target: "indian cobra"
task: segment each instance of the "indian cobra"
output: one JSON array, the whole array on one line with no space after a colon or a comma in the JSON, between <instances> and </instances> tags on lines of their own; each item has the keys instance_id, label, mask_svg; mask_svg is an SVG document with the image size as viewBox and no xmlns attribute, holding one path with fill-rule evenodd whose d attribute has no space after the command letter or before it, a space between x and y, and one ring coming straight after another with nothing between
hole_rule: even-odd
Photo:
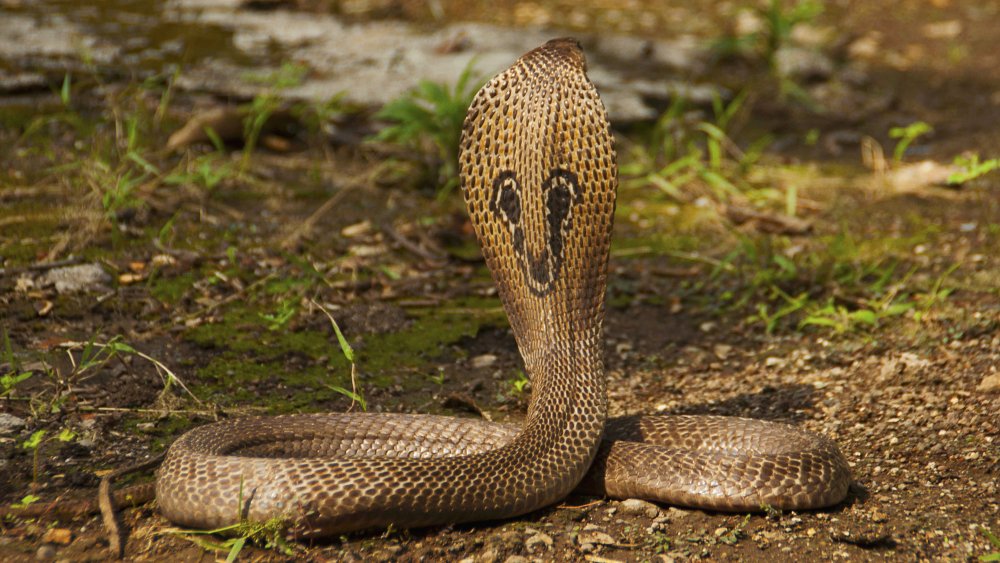
<instances>
[{"instance_id":1,"label":"indian cobra","mask_svg":"<svg viewBox=\"0 0 1000 563\"><path fill-rule=\"evenodd\" d=\"M283 519L294 536L319 536L387 526L410 527L514 517L556 502L582 484L584 491L619 498L640 497L661 502L716 510L805 509L835 505L845 497L850 479L848 465L832 440L786 425L747 419L709 416L631 417L607 420L606 379L602 354L602 330L608 259L617 184L617 167L612 134L602 101L587 76L584 54L575 39L555 39L529 52L479 90L464 121L460 157L461 182L475 230L534 388L522 428L474 420L402 414L313 414L237 419L200 427L182 436L170 448L157 477L156 494L162 513L184 527L214 528L249 520Z\"/></svg>"}]
</instances>

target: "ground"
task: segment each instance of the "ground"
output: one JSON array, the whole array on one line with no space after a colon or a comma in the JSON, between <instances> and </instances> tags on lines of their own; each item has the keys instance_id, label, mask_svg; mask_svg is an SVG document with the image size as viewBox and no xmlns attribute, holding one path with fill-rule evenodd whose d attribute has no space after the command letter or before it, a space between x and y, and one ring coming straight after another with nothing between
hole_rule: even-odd
<instances>
[{"instance_id":1,"label":"ground","mask_svg":"<svg viewBox=\"0 0 1000 563\"><path fill-rule=\"evenodd\" d=\"M605 336L611 414L706 413L787 421L834 438L850 462L854 479L847 501L831 509L803 513L725 514L579 496L517 519L419 530L383 530L312 544L246 543L239 556L251 560L667 561L672 560L975 560L1000 551L989 539L1000 527L1000 173L948 183L956 157L1000 158L1000 82L995 7L944 0L927 3L838 3L794 26L796 42L827 35L816 48L835 69L778 75L767 48L722 52L691 77L727 90L736 117L727 122L707 102L678 112L659 130L648 121L615 121L622 176L611 261ZM69 85L51 63L23 54L5 55L4 71L38 70L48 81L41 92L7 87L0 119L0 370L0 503L30 505L92 497L101 474L160 453L186 429L226 416L360 409L521 420L530 391L512 335L479 255L458 192L434 189L447 181L411 158L426 146L360 142L374 130L371 108L336 107L332 122L311 105L316 124L283 99L257 95L251 115L293 116L241 141L242 119L226 146L192 142L167 152L168 137L208 103L200 91L143 83L112 65L76 75ZM642 38L655 34L643 23L710 36L725 28L752 44L736 4L716 7L703 22L687 7L651 11L636 22L595 0L559 27L560 2L512 3L507 25L540 23L585 34L602 24ZM97 516L20 518L15 511L0 521L0 559L105 560L108 545ZM150 505L124 511L128 560L213 560L226 557L234 542L175 529ZM342 16L362 21L391 14L427 24L435 18L406 3L372 3L372 13L340 7ZM921 121L934 126L896 160L890 129ZM711 125L741 148L712 157ZM334 318L356 354L353 372L324 310ZM663 165L694 157L689 176L662 172ZM443 2L449 18L492 19ZM746 156L764 136L770 139L760 158ZM21 10L18 2L0 2L0 9ZM749 83L747 99L731 95Z\"/></svg>"}]
</instances>

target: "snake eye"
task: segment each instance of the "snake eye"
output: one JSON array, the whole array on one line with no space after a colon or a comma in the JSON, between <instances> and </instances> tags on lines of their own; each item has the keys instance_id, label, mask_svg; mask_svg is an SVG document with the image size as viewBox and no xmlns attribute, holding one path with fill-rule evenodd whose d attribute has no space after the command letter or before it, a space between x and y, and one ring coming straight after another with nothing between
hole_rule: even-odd
<instances>
[{"instance_id":1,"label":"snake eye","mask_svg":"<svg viewBox=\"0 0 1000 563\"><path fill-rule=\"evenodd\" d=\"M520 188L514 173L510 171L504 171L497 175L493 183L493 191L489 206L491 211L498 213L509 226L516 226L520 224L521 207Z\"/></svg>"}]
</instances>

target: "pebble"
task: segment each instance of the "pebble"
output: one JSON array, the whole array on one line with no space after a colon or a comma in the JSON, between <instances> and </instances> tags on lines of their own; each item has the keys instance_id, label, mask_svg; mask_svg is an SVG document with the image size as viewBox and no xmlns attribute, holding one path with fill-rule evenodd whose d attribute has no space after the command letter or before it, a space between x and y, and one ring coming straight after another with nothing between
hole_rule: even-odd
<instances>
[{"instance_id":1,"label":"pebble","mask_svg":"<svg viewBox=\"0 0 1000 563\"><path fill-rule=\"evenodd\" d=\"M551 549L553 545L553 539L548 535L541 532L537 532L525 541L525 547L530 552L534 551L535 547L542 546L546 549Z\"/></svg>"},{"instance_id":2,"label":"pebble","mask_svg":"<svg viewBox=\"0 0 1000 563\"><path fill-rule=\"evenodd\" d=\"M577 540L582 551L587 552L592 551L596 545L615 545L615 540L605 532L597 530L585 530L578 535Z\"/></svg>"},{"instance_id":3,"label":"pebble","mask_svg":"<svg viewBox=\"0 0 1000 563\"><path fill-rule=\"evenodd\" d=\"M650 518L654 518L659 515L660 510L656 505L647 501L639 499L627 499L619 504L622 514L643 515Z\"/></svg>"},{"instance_id":4,"label":"pebble","mask_svg":"<svg viewBox=\"0 0 1000 563\"><path fill-rule=\"evenodd\" d=\"M765 361L765 367L781 367L786 363L784 359L771 356L773 357L767 357Z\"/></svg>"},{"instance_id":5,"label":"pebble","mask_svg":"<svg viewBox=\"0 0 1000 563\"><path fill-rule=\"evenodd\" d=\"M56 548L48 544L40 546L36 552L36 559L42 561L53 560L56 556Z\"/></svg>"},{"instance_id":6,"label":"pebble","mask_svg":"<svg viewBox=\"0 0 1000 563\"><path fill-rule=\"evenodd\" d=\"M977 387L977 391L986 392L991 392L1000 391L1000 372L995 374L989 375L983 378Z\"/></svg>"},{"instance_id":7,"label":"pebble","mask_svg":"<svg viewBox=\"0 0 1000 563\"><path fill-rule=\"evenodd\" d=\"M718 344L714 346L714 352L717 357L721 360L726 360L728 356L732 350L732 346L727 345L723 344Z\"/></svg>"},{"instance_id":8,"label":"pebble","mask_svg":"<svg viewBox=\"0 0 1000 563\"><path fill-rule=\"evenodd\" d=\"M517 555L513 555L505 559L503 563L532 563L529 559L525 557Z\"/></svg>"},{"instance_id":9,"label":"pebble","mask_svg":"<svg viewBox=\"0 0 1000 563\"><path fill-rule=\"evenodd\" d=\"M667 511L667 516L671 519L675 519L687 517L694 513L690 510L686 510L674 507L670 507Z\"/></svg>"},{"instance_id":10,"label":"pebble","mask_svg":"<svg viewBox=\"0 0 1000 563\"><path fill-rule=\"evenodd\" d=\"M472 358L471 362L472 368L483 368L491 366L495 364L497 360L497 356L490 354L483 354Z\"/></svg>"},{"instance_id":11,"label":"pebble","mask_svg":"<svg viewBox=\"0 0 1000 563\"><path fill-rule=\"evenodd\" d=\"M64 528L51 528L47 530L42 539L43 542L47 543L63 545L68 545L72 540L72 533L70 529Z\"/></svg>"},{"instance_id":12,"label":"pebble","mask_svg":"<svg viewBox=\"0 0 1000 563\"><path fill-rule=\"evenodd\" d=\"M49 271L41 277L42 285L53 285L59 294L70 293L100 288L112 279L99 264L91 263L60 268L56 268Z\"/></svg>"},{"instance_id":13,"label":"pebble","mask_svg":"<svg viewBox=\"0 0 1000 563\"><path fill-rule=\"evenodd\" d=\"M777 50L774 55L775 66L779 75L792 78L803 79L822 79L827 78L832 74L834 66L832 61L824 54L815 50L797 47L784 47Z\"/></svg>"},{"instance_id":14,"label":"pebble","mask_svg":"<svg viewBox=\"0 0 1000 563\"><path fill-rule=\"evenodd\" d=\"M24 420L8 413L0 413L0 435L12 435L26 425Z\"/></svg>"}]
</instances>

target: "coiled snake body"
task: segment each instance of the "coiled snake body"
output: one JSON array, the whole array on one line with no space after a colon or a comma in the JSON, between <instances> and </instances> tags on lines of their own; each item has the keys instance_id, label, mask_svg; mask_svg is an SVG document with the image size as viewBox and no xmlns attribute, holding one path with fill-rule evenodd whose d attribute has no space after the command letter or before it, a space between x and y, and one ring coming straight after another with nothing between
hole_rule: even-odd
<instances>
[{"instance_id":1,"label":"coiled snake body","mask_svg":"<svg viewBox=\"0 0 1000 563\"><path fill-rule=\"evenodd\" d=\"M180 525L215 528L246 519L285 518L297 536L327 535L390 525L408 527L513 517L558 501L582 483L587 491L621 498L636 497L697 507L726 510L758 510L765 504L781 509L817 508L837 503L845 496L850 478L846 462L832 441L790 426L738 418L679 416L606 419L605 376L601 349L607 267L617 176L613 139L603 105L587 76L584 55L574 40L558 38L528 53L482 88L471 105L463 129L460 160L461 179L471 218L534 388L524 425L519 428L480 421L433 416L370 414L319 414L237 419L197 428L174 442L158 474L156 493L163 515Z\"/></svg>"}]
</instances>

